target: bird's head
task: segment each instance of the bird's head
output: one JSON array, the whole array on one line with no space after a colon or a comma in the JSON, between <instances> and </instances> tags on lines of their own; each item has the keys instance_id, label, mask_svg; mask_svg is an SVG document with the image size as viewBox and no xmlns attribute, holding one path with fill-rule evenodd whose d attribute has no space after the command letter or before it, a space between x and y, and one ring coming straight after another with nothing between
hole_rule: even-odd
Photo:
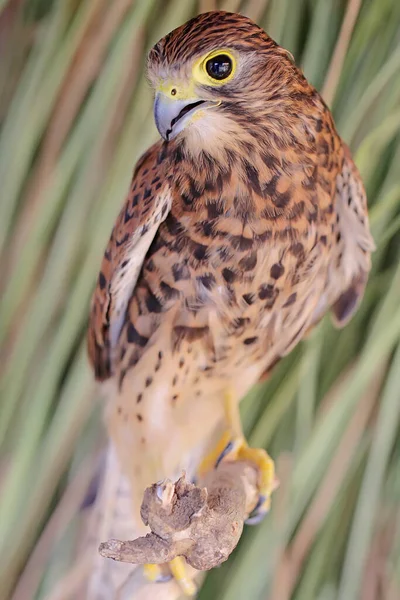
<instances>
[{"instance_id":1,"label":"bird's head","mask_svg":"<svg viewBox=\"0 0 400 600\"><path fill-rule=\"evenodd\" d=\"M160 40L150 51L148 61L148 77L155 91L154 112L156 125L162 137L168 141L181 134L192 139L193 145L201 146L203 141L210 145L238 134L238 129L251 127L251 123L258 124L259 119L268 109L268 102L278 105L280 93L287 93L288 84L297 71L288 52L279 46L259 27L248 18L238 14L216 11L199 15Z\"/></svg>"}]
</instances>

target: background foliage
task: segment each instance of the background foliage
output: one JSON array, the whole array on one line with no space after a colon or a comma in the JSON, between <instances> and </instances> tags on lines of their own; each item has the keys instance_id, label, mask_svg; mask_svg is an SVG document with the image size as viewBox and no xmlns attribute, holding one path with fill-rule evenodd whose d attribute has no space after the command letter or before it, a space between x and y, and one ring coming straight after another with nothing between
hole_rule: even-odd
<instances>
[{"instance_id":1,"label":"background foliage","mask_svg":"<svg viewBox=\"0 0 400 600\"><path fill-rule=\"evenodd\" d=\"M269 383L257 387L243 403L243 415L252 444L265 446L276 457L282 483L269 518L258 528L247 529L237 551L228 563L208 576L200 599L393 600L400 598L400 265L400 3L395 0L252 0L243 1L143 0L0 0L0 253L1 273L0 331L1 381L0 432L1 455L0 472L0 581L1 597L53 599L57 597L57 583L72 563L79 520L78 512L102 439L98 407L83 344L90 295L111 224L123 200L135 160L155 137L151 97L143 73L145 51L161 36L197 12L214 8L238 9L257 20L278 42L290 49L312 83L318 87L333 110L340 133L351 146L368 190L372 229L378 248L366 297L356 317L343 332L334 331L328 319L278 367Z\"/></svg>"}]
</instances>

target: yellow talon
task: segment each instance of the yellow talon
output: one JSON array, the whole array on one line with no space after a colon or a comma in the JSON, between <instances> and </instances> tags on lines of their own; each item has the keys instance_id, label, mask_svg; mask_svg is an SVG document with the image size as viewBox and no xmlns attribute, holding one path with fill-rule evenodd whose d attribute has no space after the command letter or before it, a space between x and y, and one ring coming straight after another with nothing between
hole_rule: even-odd
<instances>
[{"instance_id":1,"label":"yellow talon","mask_svg":"<svg viewBox=\"0 0 400 600\"><path fill-rule=\"evenodd\" d=\"M149 581L155 583L155 582L159 583L167 581L173 577L185 595L191 597L195 595L197 591L197 588L194 582L188 577L185 559L182 557L177 557L165 565L149 564L144 565L143 570L145 578ZM166 575L165 567L168 567L170 573Z\"/></svg>"},{"instance_id":2,"label":"yellow talon","mask_svg":"<svg viewBox=\"0 0 400 600\"><path fill-rule=\"evenodd\" d=\"M151 582L160 582L164 580L163 570L162 569L160 565L156 564L145 564L143 567L143 572L146 579Z\"/></svg>"},{"instance_id":3,"label":"yellow talon","mask_svg":"<svg viewBox=\"0 0 400 600\"><path fill-rule=\"evenodd\" d=\"M188 577L185 559L181 557L176 557L169 563L169 567L173 576L182 589L186 596L193 596L197 593L197 588L194 582Z\"/></svg>"},{"instance_id":4,"label":"yellow talon","mask_svg":"<svg viewBox=\"0 0 400 600\"><path fill-rule=\"evenodd\" d=\"M224 395L224 407L226 423L228 427L213 451L204 458L200 464L198 471L200 477L213 468L215 468L221 460L230 460L234 461L243 460L251 462L257 466L259 474L258 479L258 486L260 497L259 503L256 508L257 516L248 520L249 523L256 523L262 515L266 514L270 508L272 492L277 488L278 482L275 476L275 467L274 462L264 449L258 449L249 447L243 434L240 418L238 402L232 389L227 389Z\"/></svg>"},{"instance_id":5,"label":"yellow talon","mask_svg":"<svg viewBox=\"0 0 400 600\"><path fill-rule=\"evenodd\" d=\"M243 444L241 448L238 450L237 459L246 460L253 463L257 466L259 473L258 486L260 495L264 496L267 500L270 497L276 486L275 471L275 467L274 462L264 449L257 449L248 447L247 444Z\"/></svg>"}]
</instances>

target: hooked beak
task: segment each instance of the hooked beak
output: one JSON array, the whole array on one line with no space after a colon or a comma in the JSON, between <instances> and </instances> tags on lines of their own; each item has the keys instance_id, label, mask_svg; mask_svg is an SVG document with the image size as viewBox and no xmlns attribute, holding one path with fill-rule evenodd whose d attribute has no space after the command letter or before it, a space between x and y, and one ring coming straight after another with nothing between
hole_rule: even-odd
<instances>
[{"instance_id":1,"label":"hooked beak","mask_svg":"<svg viewBox=\"0 0 400 600\"><path fill-rule=\"evenodd\" d=\"M188 100L178 100L167 96L161 92L157 92L154 104L154 112L155 122L158 130L163 139L168 141L174 138L179 132L183 130L186 125L191 119L195 113L204 108L208 108L212 106L217 106L220 102L214 102L194 99Z\"/></svg>"}]
</instances>

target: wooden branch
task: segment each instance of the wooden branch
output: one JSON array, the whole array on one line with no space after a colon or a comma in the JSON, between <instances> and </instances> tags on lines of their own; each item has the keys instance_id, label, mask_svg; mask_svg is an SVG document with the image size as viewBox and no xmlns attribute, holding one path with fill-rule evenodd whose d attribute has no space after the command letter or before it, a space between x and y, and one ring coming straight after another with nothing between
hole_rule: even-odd
<instances>
[{"instance_id":1,"label":"wooden branch","mask_svg":"<svg viewBox=\"0 0 400 600\"><path fill-rule=\"evenodd\" d=\"M155 484L146 489L141 509L142 522L150 526L151 533L132 541L110 540L101 544L99 550L103 557L134 564L142 564L149 563L158 564L167 562L177 556L184 556L188 564L200 571L208 570L219 565L227 559L236 546L240 538L245 520L256 505L258 500L256 467L246 462L231 462L225 461L203 479L200 487L187 482L184 474L175 484L168 480Z\"/></svg>"}]
</instances>

